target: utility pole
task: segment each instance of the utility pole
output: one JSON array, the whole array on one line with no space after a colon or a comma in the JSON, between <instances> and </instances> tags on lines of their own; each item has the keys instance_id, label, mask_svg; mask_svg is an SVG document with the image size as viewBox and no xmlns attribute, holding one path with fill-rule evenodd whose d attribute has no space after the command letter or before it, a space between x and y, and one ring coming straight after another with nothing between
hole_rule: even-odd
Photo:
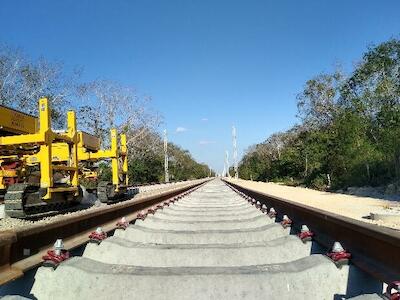
<instances>
[{"instance_id":1,"label":"utility pole","mask_svg":"<svg viewBox=\"0 0 400 300\"><path fill-rule=\"evenodd\" d=\"M164 133L164 160L165 178L165 182L167 183L169 182L169 178L168 161L168 146L167 135L167 131L165 128Z\"/></svg>"},{"instance_id":2,"label":"utility pole","mask_svg":"<svg viewBox=\"0 0 400 300\"><path fill-rule=\"evenodd\" d=\"M225 157L225 164L226 174L228 178L230 178L229 165L229 154L228 150L226 150Z\"/></svg>"},{"instance_id":3,"label":"utility pole","mask_svg":"<svg viewBox=\"0 0 400 300\"><path fill-rule=\"evenodd\" d=\"M232 126L232 135L233 151L234 169L234 178L237 179L238 179L238 169L237 152L237 143L236 130L235 126Z\"/></svg>"}]
</instances>

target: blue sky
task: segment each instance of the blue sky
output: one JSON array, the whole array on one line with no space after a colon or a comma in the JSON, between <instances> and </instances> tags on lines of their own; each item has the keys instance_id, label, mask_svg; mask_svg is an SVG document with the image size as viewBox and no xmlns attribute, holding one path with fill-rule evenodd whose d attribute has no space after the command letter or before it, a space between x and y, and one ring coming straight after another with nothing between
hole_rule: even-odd
<instances>
[{"instance_id":1,"label":"blue sky","mask_svg":"<svg viewBox=\"0 0 400 300\"><path fill-rule=\"evenodd\" d=\"M139 93L152 96L154 106L164 117L165 126L169 132L169 139L189 150L198 161L207 163L218 171L222 169L225 148L231 152L231 128L233 124L237 127L239 155L250 145L262 141L271 133L287 129L296 123L296 94L300 92L306 80L320 72L329 72L338 61L348 70L358 61L368 45L381 42L393 37L400 37L400 1L345 0L339 1L312 0L304 1L289 0L263 1L208 0L196 1L183 0L157 1L150 0L136 1L106 0L78 1L34 1L2 0L0 6L0 41L23 48L26 53L34 57L42 56L64 62L67 67L80 66L84 68L83 80L102 78L117 80L135 86Z\"/></svg>"}]
</instances>

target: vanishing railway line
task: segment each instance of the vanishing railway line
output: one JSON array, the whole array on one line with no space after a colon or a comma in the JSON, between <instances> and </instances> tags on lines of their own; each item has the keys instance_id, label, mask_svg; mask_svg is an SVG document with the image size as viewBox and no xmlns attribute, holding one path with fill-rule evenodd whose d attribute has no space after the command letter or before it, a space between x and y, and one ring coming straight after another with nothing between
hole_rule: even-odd
<instances>
[{"instance_id":1,"label":"vanishing railway line","mask_svg":"<svg viewBox=\"0 0 400 300\"><path fill-rule=\"evenodd\" d=\"M358 296L362 299L380 299L384 282L390 283L400 277L400 236L398 232L377 228L373 226L291 203L282 199L276 199L217 180L196 182L183 188L135 203L127 201L109 208L101 214L77 218L64 224L58 224L9 238L7 249L4 234L0 240L0 254L6 255L0 277L4 283L17 277L27 270L40 264L45 259L47 265L59 266L55 269L41 266L36 273L30 296L40 299L92 299L127 298L141 299L340 299ZM66 250L85 243L90 240L81 256L69 258ZM65 250L59 242L57 249L46 254L46 250L56 237L64 239ZM398 283L389 286L386 296L390 299L398 299L400 295L393 289ZM26 248L35 253L25 259L21 254ZM109 235L101 231L93 232L98 225ZM346 250L342 249L336 241L341 242Z\"/></svg>"}]
</instances>

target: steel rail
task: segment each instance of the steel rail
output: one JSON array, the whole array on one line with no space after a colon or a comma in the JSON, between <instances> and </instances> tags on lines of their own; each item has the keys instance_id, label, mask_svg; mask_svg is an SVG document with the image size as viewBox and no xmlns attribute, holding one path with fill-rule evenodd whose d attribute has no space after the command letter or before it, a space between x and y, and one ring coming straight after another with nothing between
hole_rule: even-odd
<instances>
[{"instance_id":1,"label":"steel rail","mask_svg":"<svg viewBox=\"0 0 400 300\"><path fill-rule=\"evenodd\" d=\"M210 180L205 180L200 182L169 190L160 193L156 195L152 195L136 200L134 198L102 209L91 211L77 215L73 215L62 220L47 224L41 224L34 227L17 230L4 231L0 232L0 285L16 279L22 276L27 271L41 264L43 255L50 249L57 238L62 238L64 241L65 249L70 250L89 242L89 234L99 226L106 232L110 232L116 229L116 223L124 216L128 222L135 220L137 215L141 210L146 209L156 204L179 195L188 191L196 189Z\"/></svg>"},{"instance_id":2,"label":"steel rail","mask_svg":"<svg viewBox=\"0 0 400 300\"><path fill-rule=\"evenodd\" d=\"M273 207L278 214L276 219L280 219L285 213L292 221L294 230L299 230L302 224L306 224L315 235L314 240L324 247L330 249L334 241L339 241L352 256L351 263L382 282L390 283L400 278L400 231L367 223L301 204L279 197L274 196L224 180L226 184L230 185L255 199L269 208Z\"/></svg>"}]
</instances>

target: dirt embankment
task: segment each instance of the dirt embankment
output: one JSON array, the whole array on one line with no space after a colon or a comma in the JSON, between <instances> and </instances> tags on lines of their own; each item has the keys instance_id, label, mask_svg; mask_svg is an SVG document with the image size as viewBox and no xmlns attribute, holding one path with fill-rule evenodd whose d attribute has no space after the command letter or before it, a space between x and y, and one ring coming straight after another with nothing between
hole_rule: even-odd
<instances>
[{"instance_id":1,"label":"dirt embankment","mask_svg":"<svg viewBox=\"0 0 400 300\"><path fill-rule=\"evenodd\" d=\"M273 183L258 182L243 180L236 180L230 179L231 181L244 187L256 190L270 195L279 197L324 210L344 216L362 221L375 224L380 226L384 226L400 230L400 202L380 199L376 198L359 196L337 193L319 191L300 187L294 187ZM394 220L387 221L377 220L371 220L367 218L371 213L380 214L399 214Z\"/></svg>"}]
</instances>

